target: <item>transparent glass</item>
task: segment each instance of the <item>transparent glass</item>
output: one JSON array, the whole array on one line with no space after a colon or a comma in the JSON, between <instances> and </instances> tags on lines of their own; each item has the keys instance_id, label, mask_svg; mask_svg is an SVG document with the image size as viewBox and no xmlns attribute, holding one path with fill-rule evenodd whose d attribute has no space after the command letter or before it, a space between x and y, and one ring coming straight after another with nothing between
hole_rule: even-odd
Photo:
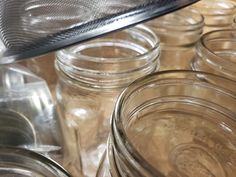
<instances>
[{"instance_id":1,"label":"transparent glass","mask_svg":"<svg viewBox=\"0 0 236 177\"><path fill-rule=\"evenodd\" d=\"M28 68L31 72L40 77L46 81L49 88L51 94L53 98L54 101L55 99L55 86L57 81L57 77L54 65L55 61L55 53L49 53L49 54L33 58L21 61L22 62L18 62L19 64L24 66Z\"/></svg>"},{"instance_id":2,"label":"transparent glass","mask_svg":"<svg viewBox=\"0 0 236 177\"><path fill-rule=\"evenodd\" d=\"M201 36L203 30L204 22L204 17L197 12L193 10L188 9L184 9L178 11L150 21L148 24L151 28L157 35L160 39L161 45L160 70L184 69L190 69L190 62L194 54L194 46Z\"/></svg>"},{"instance_id":3,"label":"transparent glass","mask_svg":"<svg viewBox=\"0 0 236 177\"><path fill-rule=\"evenodd\" d=\"M81 168L84 175L91 177L95 175L100 159L105 149L107 139L109 130L109 120L117 97L122 90L133 81L138 78L153 72L159 67L159 41L153 32L143 25L140 25L133 28L111 34L92 41L57 52L56 68L58 73L59 79L56 94L60 116L65 124L64 133L67 143L70 161L67 163L72 163Z\"/></svg>"},{"instance_id":4,"label":"transparent glass","mask_svg":"<svg viewBox=\"0 0 236 177\"><path fill-rule=\"evenodd\" d=\"M236 13L236 5L235 1L229 0L202 0L192 6L193 8L194 9L198 11L204 16L205 20L204 33L205 33L216 30L227 29L232 27L233 19Z\"/></svg>"},{"instance_id":5,"label":"transparent glass","mask_svg":"<svg viewBox=\"0 0 236 177\"><path fill-rule=\"evenodd\" d=\"M41 155L28 150L18 148L8 147L0 147L0 176L9 177L70 177L70 176L63 168L53 161Z\"/></svg>"},{"instance_id":6,"label":"transparent glass","mask_svg":"<svg viewBox=\"0 0 236 177\"><path fill-rule=\"evenodd\" d=\"M235 29L236 29L236 14L235 17L233 21L232 28ZM236 3L236 2L235 1L235 3Z\"/></svg>"},{"instance_id":7,"label":"transparent glass","mask_svg":"<svg viewBox=\"0 0 236 177\"><path fill-rule=\"evenodd\" d=\"M63 138L61 134L61 129L57 113L47 84L44 80L30 72L27 68L16 64L10 65L1 65L0 68L0 136L0 146L9 146L26 148L43 154L61 163L63 158Z\"/></svg>"},{"instance_id":8,"label":"transparent glass","mask_svg":"<svg viewBox=\"0 0 236 177\"><path fill-rule=\"evenodd\" d=\"M107 146L107 150L96 176L99 177L158 177L234 177L236 173L236 165L235 161L236 155L236 146L235 142L236 138L236 112L235 108L236 102L236 85L234 81L215 75L201 72L185 71L169 71L167 72L161 72L147 76L134 82L120 95L116 104L112 117L110 137Z\"/></svg>"},{"instance_id":9,"label":"transparent glass","mask_svg":"<svg viewBox=\"0 0 236 177\"><path fill-rule=\"evenodd\" d=\"M198 43L196 47L196 55L193 60L192 63L192 69L195 70L208 72L227 77L231 79L236 81L236 69L235 71L236 65L236 31L234 30L221 30L217 31L214 31L204 34Z\"/></svg>"}]
</instances>

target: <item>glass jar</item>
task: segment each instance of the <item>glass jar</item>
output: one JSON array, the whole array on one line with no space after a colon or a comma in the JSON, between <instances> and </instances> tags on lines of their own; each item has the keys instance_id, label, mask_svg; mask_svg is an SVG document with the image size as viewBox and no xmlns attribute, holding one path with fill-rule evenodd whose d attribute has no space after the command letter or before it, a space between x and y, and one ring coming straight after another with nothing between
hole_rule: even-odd
<instances>
[{"instance_id":1,"label":"glass jar","mask_svg":"<svg viewBox=\"0 0 236 177\"><path fill-rule=\"evenodd\" d=\"M148 22L148 24L151 28L157 35L160 39L161 45L160 70L184 69L190 69L190 62L194 54L194 46L201 36L204 24L204 17L197 12L193 10L187 9L183 9L178 11L164 16Z\"/></svg>"},{"instance_id":2,"label":"glass jar","mask_svg":"<svg viewBox=\"0 0 236 177\"><path fill-rule=\"evenodd\" d=\"M204 33L208 33L207 32L216 30L225 29L231 28L232 22L233 24L233 19L236 13L236 7L235 5L236 3L230 0L202 0L192 6L192 8L200 12L204 16L205 20L205 22Z\"/></svg>"},{"instance_id":3,"label":"glass jar","mask_svg":"<svg viewBox=\"0 0 236 177\"><path fill-rule=\"evenodd\" d=\"M67 140L69 163L73 163L78 166L81 161L81 167L84 175L90 177L95 175L99 161L105 149L107 139L109 130L109 120L117 97L122 90L133 81L138 78L153 72L159 67L159 41L153 32L143 25L140 25L133 28L110 34L101 38L57 52L56 57L56 68L59 78L56 94L60 116L65 124L64 131L65 139Z\"/></svg>"},{"instance_id":4,"label":"glass jar","mask_svg":"<svg viewBox=\"0 0 236 177\"><path fill-rule=\"evenodd\" d=\"M70 175L60 166L53 161L41 155L28 150L18 148L8 147L0 147L0 176L8 177L34 177L38 176L43 177L70 177Z\"/></svg>"},{"instance_id":5,"label":"glass jar","mask_svg":"<svg viewBox=\"0 0 236 177\"><path fill-rule=\"evenodd\" d=\"M221 30L217 31L214 31L204 34L198 43L196 47L196 55L193 60L192 63L192 68L193 70L202 71L208 72L227 77L236 81L236 69L235 71L236 65L236 31L234 30Z\"/></svg>"},{"instance_id":6,"label":"glass jar","mask_svg":"<svg viewBox=\"0 0 236 177\"><path fill-rule=\"evenodd\" d=\"M18 63L26 67L33 73L46 81L48 86L50 90L50 92L54 101L55 95L55 86L57 81L57 77L54 66L55 60L55 54L53 53L49 53L49 54L33 58L21 61L21 62Z\"/></svg>"},{"instance_id":7,"label":"glass jar","mask_svg":"<svg viewBox=\"0 0 236 177\"><path fill-rule=\"evenodd\" d=\"M127 88L119 97L112 116L110 137L107 146L107 150L102 162L97 173L97 177L157 177L208 177L212 176L227 177L234 177L236 173L236 112L235 108L236 102L236 85L234 81L215 75L201 72L185 71L166 71L150 75L136 81Z\"/></svg>"},{"instance_id":8,"label":"glass jar","mask_svg":"<svg viewBox=\"0 0 236 177\"><path fill-rule=\"evenodd\" d=\"M64 149L63 138L58 117L54 103L47 84L43 79L35 75L26 68L17 64L13 64L9 65L1 65L0 68L0 136L0 146L8 146L26 148L37 152L54 159L58 162L62 162Z\"/></svg>"}]
</instances>

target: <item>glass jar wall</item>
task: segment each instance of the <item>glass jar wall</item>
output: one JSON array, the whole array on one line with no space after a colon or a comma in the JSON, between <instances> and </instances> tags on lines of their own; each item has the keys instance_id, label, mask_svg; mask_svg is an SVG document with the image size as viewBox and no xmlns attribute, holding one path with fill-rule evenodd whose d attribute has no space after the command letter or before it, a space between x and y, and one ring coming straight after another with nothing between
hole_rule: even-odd
<instances>
[{"instance_id":1,"label":"glass jar wall","mask_svg":"<svg viewBox=\"0 0 236 177\"><path fill-rule=\"evenodd\" d=\"M60 166L53 161L41 155L28 150L10 147L0 147L0 176L8 177L34 177L38 176L43 177L70 177L70 175Z\"/></svg>"},{"instance_id":2,"label":"glass jar wall","mask_svg":"<svg viewBox=\"0 0 236 177\"><path fill-rule=\"evenodd\" d=\"M196 55L193 60L192 63L192 68L193 70L209 72L212 73L226 77L236 81L236 52L235 54L236 48L236 31L234 30L220 30L218 31L213 31L206 34L202 36L196 47Z\"/></svg>"},{"instance_id":3,"label":"glass jar wall","mask_svg":"<svg viewBox=\"0 0 236 177\"><path fill-rule=\"evenodd\" d=\"M60 116L65 125L64 130L65 139L67 140L68 154L68 163L72 163L82 170L83 175L91 177L95 175L99 161L104 151L109 130L109 120L118 94L128 85L133 81L138 78L151 73L158 69L159 65L159 41L153 32L146 27L141 25L122 31L111 34L98 39L57 52L56 67L59 78L56 94Z\"/></svg>"},{"instance_id":4,"label":"glass jar wall","mask_svg":"<svg viewBox=\"0 0 236 177\"><path fill-rule=\"evenodd\" d=\"M160 37L161 47L160 70L183 69L190 69L190 62L194 54L194 46L201 36L203 28L204 22L203 16L196 11L187 9L184 9L164 16L151 21L147 23L155 33Z\"/></svg>"},{"instance_id":5,"label":"glass jar wall","mask_svg":"<svg viewBox=\"0 0 236 177\"><path fill-rule=\"evenodd\" d=\"M58 162L61 162L64 157L64 147L59 120L56 112L54 103L47 84L43 79L37 76L21 65L15 64L9 65L1 65L0 68L0 136L0 146L8 146L26 148L52 158Z\"/></svg>"},{"instance_id":6,"label":"glass jar wall","mask_svg":"<svg viewBox=\"0 0 236 177\"><path fill-rule=\"evenodd\" d=\"M230 0L202 0L192 6L195 10L199 11L204 16L205 20L204 33L206 33L210 31L223 29L227 29L232 27L233 19L236 13L236 4L234 1Z\"/></svg>"},{"instance_id":7,"label":"glass jar wall","mask_svg":"<svg viewBox=\"0 0 236 177\"><path fill-rule=\"evenodd\" d=\"M211 176L228 177L234 177L236 172L236 165L235 161L236 153L235 149L236 131L236 113L235 109L236 101L236 85L234 81L215 75L200 72L186 71L169 71L153 74L138 80L127 88L119 97L112 116L111 131L105 155L97 173L97 177L132 177L137 176L142 177L146 176L155 177L187 177L207 177Z\"/></svg>"}]
</instances>

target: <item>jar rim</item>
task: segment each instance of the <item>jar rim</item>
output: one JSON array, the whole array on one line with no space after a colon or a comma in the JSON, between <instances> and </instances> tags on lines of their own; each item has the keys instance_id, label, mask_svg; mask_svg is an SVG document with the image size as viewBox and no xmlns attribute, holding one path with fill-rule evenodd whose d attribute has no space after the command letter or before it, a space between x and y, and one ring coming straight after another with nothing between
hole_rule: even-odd
<instances>
[{"instance_id":1,"label":"jar rim","mask_svg":"<svg viewBox=\"0 0 236 177\"><path fill-rule=\"evenodd\" d=\"M162 27L166 28L175 29L175 31L193 31L201 29L204 25L204 16L200 13L197 10L188 8L189 9L187 9L180 10L174 13L185 13L192 16L197 15L198 19L193 21L196 23L190 23L185 25L183 24L172 24L165 21L164 20L158 21L160 26L159 26L156 24L151 25L153 29L154 28L157 28ZM165 16L172 15L173 14L169 14Z\"/></svg>"},{"instance_id":2,"label":"jar rim","mask_svg":"<svg viewBox=\"0 0 236 177\"><path fill-rule=\"evenodd\" d=\"M198 53L199 51L208 57L205 58L211 62L209 63L215 65L213 66L221 69L223 68L226 70L231 70L229 71L235 72L236 64L235 62L227 60L217 55L213 50L209 48L207 44L208 40L220 38L221 37L229 39L231 41L236 43L236 34L235 30L231 29L225 29L221 30L211 31L202 36L199 41L196 48ZM215 38L211 38L212 36L216 36ZM235 33L235 35L232 34Z\"/></svg>"},{"instance_id":3,"label":"jar rim","mask_svg":"<svg viewBox=\"0 0 236 177\"><path fill-rule=\"evenodd\" d=\"M109 89L122 88L141 76L154 72L159 67L160 47L160 43L159 39L154 32L144 25L138 25L132 28L127 29L118 33L114 33L110 36L104 36L104 38L93 41L92 40L88 48L93 50L83 50L87 56L81 55L81 52L76 53L70 52L71 48L66 50L58 51L55 64L58 74L62 73L62 76L66 76L66 78L72 79L85 87ZM96 56L97 55L102 57L91 57L89 52ZM87 42L83 45L78 45L78 47L82 46L82 52L84 45L86 48ZM104 40L109 42L102 43L102 45L98 42ZM111 47L111 52L107 52L110 48L105 47ZM108 57L104 59L103 55Z\"/></svg>"},{"instance_id":4,"label":"jar rim","mask_svg":"<svg viewBox=\"0 0 236 177\"><path fill-rule=\"evenodd\" d=\"M31 163L38 162L42 163L43 165L42 167L46 169L53 169L51 170L55 172L54 174L57 175L59 175L62 177L71 177L71 175L61 166L56 162L55 161L44 156L36 152L21 148L15 147L0 146L0 157L3 155L6 157L18 156L18 158L29 158ZM8 161L7 164L11 163L12 164L17 167L19 165L13 161L9 159L11 158L7 158ZM6 158L0 158L0 161L3 165L5 161L1 161L5 159L6 160ZM24 164L22 163L19 164L20 167L24 167ZM26 168L28 167L27 165Z\"/></svg>"},{"instance_id":5,"label":"jar rim","mask_svg":"<svg viewBox=\"0 0 236 177\"><path fill-rule=\"evenodd\" d=\"M136 164L140 162L146 162L146 161L137 151L130 141L123 125L121 117L121 113L123 108L122 106L126 99L128 97L134 93L137 88L139 88L143 87L143 84L150 84L154 82L152 81L159 81L156 77L167 74L186 74L187 76L192 75L199 76L207 76L219 79L226 82L232 84L230 85L235 85L234 81L224 77L209 73L197 71L179 70L173 70L171 71L163 71L156 73L154 73L139 79L134 82L127 88L121 93L117 100L112 117L111 122L111 131L114 140L114 138L118 139L118 141L116 141L116 145L119 146L120 153L124 153L126 158L130 158L130 161L132 165ZM235 100L236 98L236 93L234 89L230 90L225 86L219 85L215 88L215 84L212 88L217 89L221 89L223 93L229 94L231 97L232 95ZM150 163L146 163L145 166L142 166L138 165L139 168L143 168L144 169L151 174L159 174L160 172L149 164ZM209 82L205 81L203 81L207 83ZM162 174L159 175L162 176Z\"/></svg>"},{"instance_id":6,"label":"jar rim","mask_svg":"<svg viewBox=\"0 0 236 177\"><path fill-rule=\"evenodd\" d=\"M128 57L118 57L114 58L98 57L89 56L73 53L69 50L72 49L73 49L73 47L69 47L71 48L64 49L57 52L57 56L61 55L62 53L68 56L68 57L65 61L70 62L67 60L73 60L79 57L80 60L85 61L89 61L101 63L118 63L125 62L129 61L134 58L134 56ZM135 57L136 61L141 60L143 60L143 58L151 53L160 47L160 41L158 37L156 36L154 32L144 25L140 24L132 28L129 28L123 31L133 31L133 29L136 29L143 30L151 36L153 41L151 42L153 43L152 45L149 39L148 41L152 48L149 50L143 53L136 56ZM104 40L99 38L96 40L100 41ZM87 42L90 43L90 42L91 41ZM91 42L93 42L92 40ZM60 58L59 56L58 58ZM153 42L154 41L156 42Z\"/></svg>"},{"instance_id":7,"label":"jar rim","mask_svg":"<svg viewBox=\"0 0 236 177\"><path fill-rule=\"evenodd\" d=\"M234 14L236 10L236 5L233 1L229 0L218 0L213 2L208 0L209 1L200 1L193 6L195 8L201 8L198 10L203 10L200 12L204 15L211 15L224 14L221 12L229 12L226 14ZM225 8L219 7L213 4L219 4L217 3L222 2L227 4L228 6L228 8ZM215 13L212 14L212 9L214 13L215 11ZM209 4L209 6L206 6L206 4ZM220 14L219 12L220 9Z\"/></svg>"}]
</instances>

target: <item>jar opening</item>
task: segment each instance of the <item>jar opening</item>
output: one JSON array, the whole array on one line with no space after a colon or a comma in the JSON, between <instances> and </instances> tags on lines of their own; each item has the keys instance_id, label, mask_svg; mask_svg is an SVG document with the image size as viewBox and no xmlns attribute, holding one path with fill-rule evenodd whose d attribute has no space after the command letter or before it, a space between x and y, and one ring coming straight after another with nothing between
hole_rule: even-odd
<instances>
[{"instance_id":1,"label":"jar opening","mask_svg":"<svg viewBox=\"0 0 236 177\"><path fill-rule=\"evenodd\" d=\"M202 14L205 15L220 15L233 14L235 11L235 5L233 1L229 0L213 0L215 1L209 0L204 0L195 4L194 7L200 10L201 10Z\"/></svg>"},{"instance_id":2,"label":"jar opening","mask_svg":"<svg viewBox=\"0 0 236 177\"><path fill-rule=\"evenodd\" d=\"M211 66L215 71L234 79L236 77L234 76L236 65L236 32L233 30L217 30L219 31L214 31L207 33L203 35L197 46L196 51L197 49L197 55L200 56L201 60L203 60L206 65Z\"/></svg>"},{"instance_id":3,"label":"jar opening","mask_svg":"<svg viewBox=\"0 0 236 177\"><path fill-rule=\"evenodd\" d=\"M70 77L74 79L89 85L96 85L96 87L123 87L137 78L153 72L159 65L159 40L153 32L143 25L138 25L136 27L108 35L101 38L57 52L57 62L58 68Z\"/></svg>"},{"instance_id":4,"label":"jar opening","mask_svg":"<svg viewBox=\"0 0 236 177\"><path fill-rule=\"evenodd\" d=\"M197 135L203 133L210 137L213 136L218 140L213 140L215 144L218 141L226 141L232 145L231 139L226 137L233 136L232 132L236 132L235 123L235 111L233 107L236 103L235 83L233 81L217 76L200 72L182 71L169 71L154 74L150 76L140 79L132 84L121 94L116 105L112 120L112 134L115 140L115 148L118 148L120 156L126 159L126 162L136 170L144 170L143 174L147 172L151 176L155 176L154 174L162 172L163 176L167 176L171 174L183 174L192 177L199 173L195 168L192 172L182 168L181 163L185 161L187 165L191 165L191 158L185 149L178 151L181 145L185 144L187 149L197 153L196 155L212 151L210 145L206 145L206 150L202 149L203 139ZM206 166L201 169L209 174L225 176L225 172L219 160L215 160L215 155L210 155ZM205 161L199 156L200 163L204 166ZM225 148L230 151L230 146ZM194 160L192 165L197 165ZM222 134L215 133L217 131L221 132ZM222 99L226 101L222 104ZM228 127L228 129L223 128L223 126Z\"/></svg>"},{"instance_id":5,"label":"jar opening","mask_svg":"<svg viewBox=\"0 0 236 177\"><path fill-rule=\"evenodd\" d=\"M199 39L203 31L204 22L204 18L201 14L194 10L190 9L183 9L178 11L164 16L154 20L147 23L151 28L160 38L161 44L166 47L167 46L191 46L196 43Z\"/></svg>"}]
</instances>

